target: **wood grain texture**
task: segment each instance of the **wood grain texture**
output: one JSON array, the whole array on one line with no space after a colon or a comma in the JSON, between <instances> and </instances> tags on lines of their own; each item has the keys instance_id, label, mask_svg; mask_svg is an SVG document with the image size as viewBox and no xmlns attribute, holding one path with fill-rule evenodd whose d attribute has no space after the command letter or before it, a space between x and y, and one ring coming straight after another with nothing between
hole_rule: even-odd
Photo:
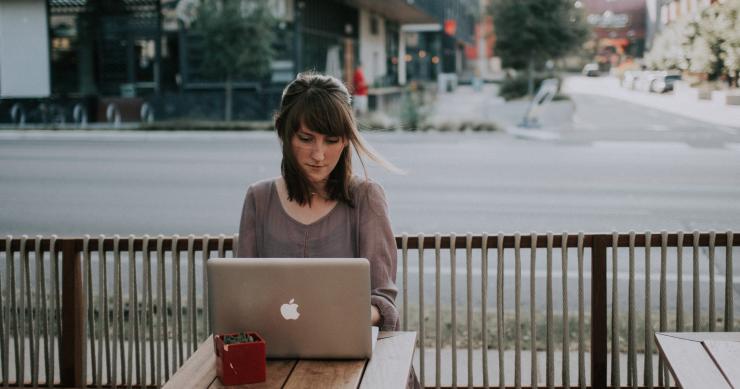
<instances>
[{"instance_id":1,"label":"wood grain texture","mask_svg":"<svg viewBox=\"0 0 740 389\"><path fill-rule=\"evenodd\" d=\"M416 340L416 333L412 332L382 332L376 345L373 354L373 358L370 359L364 373L360 387L362 389L378 388L401 389L406 387L414 352L414 348Z\"/></svg>"},{"instance_id":2,"label":"wood grain texture","mask_svg":"<svg viewBox=\"0 0 740 389\"><path fill-rule=\"evenodd\" d=\"M729 341L740 342L740 332L666 332L661 334L683 339L703 342L704 341Z\"/></svg>"},{"instance_id":3,"label":"wood grain texture","mask_svg":"<svg viewBox=\"0 0 740 389\"><path fill-rule=\"evenodd\" d=\"M712 341L703 341L705 347L725 377L734 388L740 388L740 342L730 341Z\"/></svg>"},{"instance_id":4,"label":"wood grain texture","mask_svg":"<svg viewBox=\"0 0 740 389\"><path fill-rule=\"evenodd\" d=\"M239 389L266 389L281 388L291 373L297 361L295 360L268 360L267 362L266 381L262 383L251 384L247 385L224 386L216 376L208 389L214 389L230 388Z\"/></svg>"},{"instance_id":5,"label":"wood grain texture","mask_svg":"<svg viewBox=\"0 0 740 389\"><path fill-rule=\"evenodd\" d=\"M700 341L689 340L665 334L657 333L655 335L659 349L666 361L675 379L683 389L704 389L711 388L722 389L726 388L731 389L731 387Z\"/></svg>"},{"instance_id":6,"label":"wood grain texture","mask_svg":"<svg viewBox=\"0 0 740 389\"><path fill-rule=\"evenodd\" d=\"M195 352L177 371L164 386L164 389L197 388L238 388L242 389L293 388L308 388L312 389L325 388L372 388L405 388L411 365L416 338L416 332L380 332L376 346L371 360L280 360L267 360L267 381L263 383L247 385L224 387L216 375L216 361L212 336L200 344Z\"/></svg>"},{"instance_id":7,"label":"wood grain texture","mask_svg":"<svg viewBox=\"0 0 740 389\"><path fill-rule=\"evenodd\" d=\"M213 337L209 336L205 341L200 344L195 352L190 357L175 373L165 384L163 389L200 388L207 388L213 381L216 376L216 364L213 341Z\"/></svg>"},{"instance_id":8,"label":"wood grain texture","mask_svg":"<svg viewBox=\"0 0 740 389\"><path fill-rule=\"evenodd\" d=\"M284 387L285 389L304 388L340 388L353 389L357 388L362 378L363 371L367 360L299 360Z\"/></svg>"}]
</instances>

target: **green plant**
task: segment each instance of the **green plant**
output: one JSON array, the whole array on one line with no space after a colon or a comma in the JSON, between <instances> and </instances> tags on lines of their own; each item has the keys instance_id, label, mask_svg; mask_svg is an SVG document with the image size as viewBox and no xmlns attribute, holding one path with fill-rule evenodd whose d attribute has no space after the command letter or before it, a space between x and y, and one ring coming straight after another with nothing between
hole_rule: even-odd
<instances>
[{"instance_id":1,"label":"green plant","mask_svg":"<svg viewBox=\"0 0 740 389\"><path fill-rule=\"evenodd\" d=\"M223 341L225 345L236 344L255 342L255 338L248 334L243 332L236 335L224 335Z\"/></svg>"},{"instance_id":2,"label":"green plant","mask_svg":"<svg viewBox=\"0 0 740 389\"><path fill-rule=\"evenodd\" d=\"M499 91L499 95L508 101L526 96L528 92L528 78L523 76L519 76L512 78L508 78L501 83ZM538 75L534 79L534 90L537 90L545 79L552 78ZM559 82L561 82L560 78L558 77Z\"/></svg>"}]
</instances>

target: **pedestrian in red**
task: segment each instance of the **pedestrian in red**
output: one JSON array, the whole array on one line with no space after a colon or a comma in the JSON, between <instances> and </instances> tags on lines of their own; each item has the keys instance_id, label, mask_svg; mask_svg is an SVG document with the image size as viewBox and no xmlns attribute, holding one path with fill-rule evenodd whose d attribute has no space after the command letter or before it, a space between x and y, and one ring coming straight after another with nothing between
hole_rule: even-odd
<instances>
[{"instance_id":1,"label":"pedestrian in red","mask_svg":"<svg viewBox=\"0 0 740 389\"><path fill-rule=\"evenodd\" d=\"M362 69L362 65L358 63L355 71L353 77L354 92L353 95L353 106L357 115L365 115L368 111L368 87L364 77L364 73Z\"/></svg>"}]
</instances>

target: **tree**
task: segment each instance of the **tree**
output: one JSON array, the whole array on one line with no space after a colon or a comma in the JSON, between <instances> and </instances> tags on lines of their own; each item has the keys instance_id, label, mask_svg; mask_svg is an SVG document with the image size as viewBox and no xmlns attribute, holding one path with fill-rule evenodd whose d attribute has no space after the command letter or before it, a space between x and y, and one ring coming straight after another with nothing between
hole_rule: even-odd
<instances>
[{"instance_id":1,"label":"tree","mask_svg":"<svg viewBox=\"0 0 740 389\"><path fill-rule=\"evenodd\" d=\"M269 72L272 58L274 54L272 46L275 39L275 20L271 13L266 0L201 0L196 10L196 17L191 30L203 37L203 59L199 70L206 77L224 82L225 96L225 120L229 121L232 117L233 84L235 80L255 78L259 79Z\"/></svg>"},{"instance_id":2,"label":"tree","mask_svg":"<svg viewBox=\"0 0 740 389\"><path fill-rule=\"evenodd\" d=\"M496 40L495 52L502 58L502 66L517 69L528 68L531 95L533 87L533 73L535 66L539 66L548 60L560 58L579 48L588 38L590 30L582 10L575 7L573 0L493 0L489 9L494 21Z\"/></svg>"},{"instance_id":3,"label":"tree","mask_svg":"<svg viewBox=\"0 0 740 389\"><path fill-rule=\"evenodd\" d=\"M740 1L728 1L723 3L715 3L705 8L697 15L690 19L685 17L671 22L656 38L652 49L646 56L646 62L652 69L678 69L706 74L708 80L716 80L726 76L729 85L737 87L740 70Z\"/></svg>"}]
</instances>

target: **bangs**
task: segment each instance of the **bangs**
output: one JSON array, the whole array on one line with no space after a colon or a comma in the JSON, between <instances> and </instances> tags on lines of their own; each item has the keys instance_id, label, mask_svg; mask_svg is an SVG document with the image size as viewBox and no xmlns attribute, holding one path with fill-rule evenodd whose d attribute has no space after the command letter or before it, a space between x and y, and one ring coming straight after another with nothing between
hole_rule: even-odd
<instances>
[{"instance_id":1,"label":"bangs","mask_svg":"<svg viewBox=\"0 0 740 389\"><path fill-rule=\"evenodd\" d=\"M319 90L309 90L304 95L299 97L287 115L285 124L290 133L287 135L292 136L303 125L308 129L326 136L339 137L346 139L350 139L355 125L352 114L348 104Z\"/></svg>"}]
</instances>

